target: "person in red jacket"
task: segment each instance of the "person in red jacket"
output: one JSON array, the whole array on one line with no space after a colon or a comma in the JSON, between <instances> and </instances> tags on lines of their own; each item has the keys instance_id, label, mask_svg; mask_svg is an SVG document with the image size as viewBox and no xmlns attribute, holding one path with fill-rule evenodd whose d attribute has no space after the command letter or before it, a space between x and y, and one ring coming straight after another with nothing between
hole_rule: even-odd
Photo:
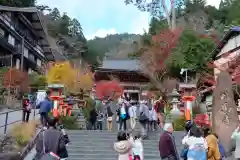
<instances>
[{"instance_id":1,"label":"person in red jacket","mask_svg":"<svg viewBox=\"0 0 240 160\"><path fill-rule=\"evenodd\" d=\"M156 102L155 100L154 108L157 114L159 124L162 129L164 125L164 110L165 104L161 96Z\"/></svg>"},{"instance_id":2,"label":"person in red jacket","mask_svg":"<svg viewBox=\"0 0 240 160\"><path fill-rule=\"evenodd\" d=\"M24 96L22 100L23 114L23 122L28 122L29 120L30 115L31 111L31 106L29 98L26 96Z\"/></svg>"}]
</instances>

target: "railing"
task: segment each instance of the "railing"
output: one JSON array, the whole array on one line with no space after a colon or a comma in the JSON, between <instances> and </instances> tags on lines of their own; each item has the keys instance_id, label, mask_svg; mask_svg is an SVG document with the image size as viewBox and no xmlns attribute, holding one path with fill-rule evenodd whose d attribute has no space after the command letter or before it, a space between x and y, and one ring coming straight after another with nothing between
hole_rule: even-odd
<instances>
[{"instance_id":1,"label":"railing","mask_svg":"<svg viewBox=\"0 0 240 160\"><path fill-rule=\"evenodd\" d=\"M7 128L8 126L22 121L22 114L21 117L20 115L21 119L14 121L12 121L9 123L8 124L9 116L10 113L22 111L22 109L17 109L13 110L4 112L1 112L0 115L1 116L5 115L5 121L4 125L1 125L0 128L3 128L4 126L4 134L6 134L7 130Z\"/></svg>"}]
</instances>

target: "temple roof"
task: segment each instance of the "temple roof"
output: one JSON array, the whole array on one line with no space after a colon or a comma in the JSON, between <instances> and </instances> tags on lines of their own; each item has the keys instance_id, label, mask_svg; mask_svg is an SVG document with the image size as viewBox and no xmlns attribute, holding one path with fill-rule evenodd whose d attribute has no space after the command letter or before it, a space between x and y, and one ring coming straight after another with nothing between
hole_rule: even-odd
<instances>
[{"instance_id":1,"label":"temple roof","mask_svg":"<svg viewBox=\"0 0 240 160\"><path fill-rule=\"evenodd\" d=\"M219 53L224 46L228 43L228 40L234 37L235 37L235 36L240 34L240 27L239 26L233 27L232 27L222 39L216 48L214 49L213 54L214 60L215 58L220 56Z\"/></svg>"},{"instance_id":2,"label":"temple roof","mask_svg":"<svg viewBox=\"0 0 240 160\"><path fill-rule=\"evenodd\" d=\"M116 70L131 71L139 71L140 69L140 64L139 60L103 60L102 66L98 68L101 69L107 69Z\"/></svg>"}]
</instances>

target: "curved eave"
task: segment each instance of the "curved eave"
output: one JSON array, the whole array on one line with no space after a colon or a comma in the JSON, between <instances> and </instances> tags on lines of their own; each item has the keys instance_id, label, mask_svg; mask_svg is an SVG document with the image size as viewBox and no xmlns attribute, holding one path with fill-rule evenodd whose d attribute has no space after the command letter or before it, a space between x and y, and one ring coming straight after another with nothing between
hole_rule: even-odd
<instances>
[{"instance_id":1,"label":"curved eave","mask_svg":"<svg viewBox=\"0 0 240 160\"><path fill-rule=\"evenodd\" d=\"M217 58L219 53L223 47L227 44L229 39L230 39L237 34L240 34L240 27L234 27L230 29L226 35L225 33L225 35L221 41L218 45L213 51L213 59L216 59Z\"/></svg>"}]
</instances>

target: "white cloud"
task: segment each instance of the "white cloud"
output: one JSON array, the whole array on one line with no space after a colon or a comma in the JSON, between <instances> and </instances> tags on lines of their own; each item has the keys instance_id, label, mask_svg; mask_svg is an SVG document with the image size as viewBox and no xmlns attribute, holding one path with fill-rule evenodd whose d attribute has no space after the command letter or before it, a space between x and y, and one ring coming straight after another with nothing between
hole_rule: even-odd
<instances>
[{"instance_id":1,"label":"white cloud","mask_svg":"<svg viewBox=\"0 0 240 160\"><path fill-rule=\"evenodd\" d=\"M207 5L211 5L216 7L217 8L218 8L221 1L222 0L207 0L206 3L207 1Z\"/></svg>"},{"instance_id":2,"label":"white cloud","mask_svg":"<svg viewBox=\"0 0 240 160\"><path fill-rule=\"evenodd\" d=\"M88 40L93 39L96 37L101 37L101 38L106 36L110 34L116 34L117 33L116 29L112 28L110 29L101 29L97 30L94 34L87 36L86 37Z\"/></svg>"},{"instance_id":3,"label":"white cloud","mask_svg":"<svg viewBox=\"0 0 240 160\"><path fill-rule=\"evenodd\" d=\"M148 31L149 27L149 23L150 17L148 13L142 13L132 22L131 26L131 30L129 32L136 34L142 34L145 32L143 31Z\"/></svg>"}]
</instances>

